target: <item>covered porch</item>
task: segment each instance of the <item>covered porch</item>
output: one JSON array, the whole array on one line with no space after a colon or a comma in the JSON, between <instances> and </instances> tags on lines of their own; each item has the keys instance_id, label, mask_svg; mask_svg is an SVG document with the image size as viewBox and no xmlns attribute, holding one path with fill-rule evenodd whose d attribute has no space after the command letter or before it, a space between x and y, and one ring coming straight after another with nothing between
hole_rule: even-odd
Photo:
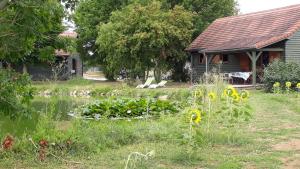
<instances>
[{"instance_id":1,"label":"covered porch","mask_svg":"<svg viewBox=\"0 0 300 169\"><path fill-rule=\"evenodd\" d=\"M269 48L257 49L250 50L228 51L217 52L211 53L206 53L205 50L198 52L198 57L192 56L192 63L193 71L201 71L207 74L214 69L217 69L217 72L221 73L227 77L227 78L231 78L229 82L235 85L257 85L257 83L261 83L264 73L264 69L271 63L275 60L284 58L284 48L278 47L273 47Z\"/></svg>"}]
</instances>

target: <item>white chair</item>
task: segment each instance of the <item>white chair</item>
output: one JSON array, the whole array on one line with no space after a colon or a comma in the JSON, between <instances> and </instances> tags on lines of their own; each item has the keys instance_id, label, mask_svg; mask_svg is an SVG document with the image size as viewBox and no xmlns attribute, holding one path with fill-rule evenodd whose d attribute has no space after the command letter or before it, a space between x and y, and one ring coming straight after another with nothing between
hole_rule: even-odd
<instances>
[{"instance_id":1,"label":"white chair","mask_svg":"<svg viewBox=\"0 0 300 169\"><path fill-rule=\"evenodd\" d=\"M161 87L165 87L165 86L167 83L167 81L163 81L165 80L161 81L160 83L156 84L152 84L147 88L151 89L155 89Z\"/></svg>"},{"instance_id":2,"label":"white chair","mask_svg":"<svg viewBox=\"0 0 300 169\"><path fill-rule=\"evenodd\" d=\"M154 78L148 78L144 84L141 84L136 87L137 88L144 88L149 87L154 80Z\"/></svg>"}]
</instances>

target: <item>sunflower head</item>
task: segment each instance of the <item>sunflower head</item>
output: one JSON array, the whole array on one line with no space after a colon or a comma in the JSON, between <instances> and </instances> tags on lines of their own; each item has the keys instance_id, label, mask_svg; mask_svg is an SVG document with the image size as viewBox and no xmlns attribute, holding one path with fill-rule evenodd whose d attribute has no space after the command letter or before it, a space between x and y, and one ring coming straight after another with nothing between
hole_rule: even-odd
<instances>
[{"instance_id":1,"label":"sunflower head","mask_svg":"<svg viewBox=\"0 0 300 169\"><path fill-rule=\"evenodd\" d=\"M216 93L212 92L211 91L208 95L208 97L211 101L215 101L216 99Z\"/></svg>"},{"instance_id":2,"label":"sunflower head","mask_svg":"<svg viewBox=\"0 0 300 169\"><path fill-rule=\"evenodd\" d=\"M279 82L275 82L273 85L274 88L276 88L280 87L281 84Z\"/></svg>"},{"instance_id":3,"label":"sunflower head","mask_svg":"<svg viewBox=\"0 0 300 169\"><path fill-rule=\"evenodd\" d=\"M297 83L296 88L300 89L300 83Z\"/></svg>"},{"instance_id":4,"label":"sunflower head","mask_svg":"<svg viewBox=\"0 0 300 169\"><path fill-rule=\"evenodd\" d=\"M250 96L250 95L249 91L245 90L243 90L242 92L241 90L240 97L243 101L244 100L248 99Z\"/></svg>"},{"instance_id":5,"label":"sunflower head","mask_svg":"<svg viewBox=\"0 0 300 169\"><path fill-rule=\"evenodd\" d=\"M201 115L201 111L198 109L190 109L188 115L188 116L190 123L195 124L196 124L196 125L200 123L202 119Z\"/></svg>"},{"instance_id":6,"label":"sunflower head","mask_svg":"<svg viewBox=\"0 0 300 169\"><path fill-rule=\"evenodd\" d=\"M225 89L223 93L225 96L233 97L234 94L238 92L236 90L233 86L229 86L226 88Z\"/></svg>"},{"instance_id":7,"label":"sunflower head","mask_svg":"<svg viewBox=\"0 0 300 169\"><path fill-rule=\"evenodd\" d=\"M237 92L233 94L232 97L233 101L237 103L238 102L239 102L241 98L239 94Z\"/></svg>"},{"instance_id":8,"label":"sunflower head","mask_svg":"<svg viewBox=\"0 0 300 169\"><path fill-rule=\"evenodd\" d=\"M286 82L285 86L286 84L286 88L291 88L292 84L291 82Z\"/></svg>"}]
</instances>

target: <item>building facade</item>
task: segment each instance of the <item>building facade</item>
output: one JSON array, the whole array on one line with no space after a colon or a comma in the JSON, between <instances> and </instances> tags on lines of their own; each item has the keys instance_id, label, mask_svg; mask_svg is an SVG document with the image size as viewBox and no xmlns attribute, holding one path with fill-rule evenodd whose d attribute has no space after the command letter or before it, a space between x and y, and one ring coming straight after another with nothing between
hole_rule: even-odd
<instances>
[{"instance_id":1,"label":"building facade","mask_svg":"<svg viewBox=\"0 0 300 169\"><path fill-rule=\"evenodd\" d=\"M270 63L276 59L280 59L287 62L300 62L300 4L287 7L264 11L248 14L217 19L201 34L197 37L187 49L190 54L192 62L192 79L199 79L202 74L215 69L221 72L229 73L232 72L252 72L252 83L256 84L256 77L262 74L265 67Z\"/></svg>"}]
</instances>

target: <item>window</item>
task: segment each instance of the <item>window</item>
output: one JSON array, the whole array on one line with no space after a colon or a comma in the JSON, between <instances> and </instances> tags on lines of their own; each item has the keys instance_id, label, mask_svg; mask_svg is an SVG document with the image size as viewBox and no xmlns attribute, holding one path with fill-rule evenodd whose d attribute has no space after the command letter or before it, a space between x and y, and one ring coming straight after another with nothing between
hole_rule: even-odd
<instances>
[{"instance_id":1,"label":"window","mask_svg":"<svg viewBox=\"0 0 300 169\"><path fill-rule=\"evenodd\" d=\"M213 55L212 62L214 64L220 64L221 62L221 56L219 55L215 55L214 57Z\"/></svg>"},{"instance_id":2,"label":"window","mask_svg":"<svg viewBox=\"0 0 300 169\"><path fill-rule=\"evenodd\" d=\"M204 64L205 63L205 59L204 55L201 54L199 57L199 64Z\"/></svg>"},{"instance_id":3,"label":"window","mask_svg":"<svg viewBox=\"0 0 300 169\"><path fill-rule=\"evenodd\" d=\"M72 73L76 73L77 64L76 59L72 59Z\"/></svg>"},{"instance_id":4,"label":"window","mask_svg":"<svg viewBox=\"0 0 300 169\"><path fill-rule=\"evenodd\" d=\"M227 55L219 55L220 54L213 56L211 63L212 62L214 64L219 64L228 63L229 61L229 56Z\"/></svg>"},{"instance_id":5,"label":"window","mask_svg":"<svg viewBox=\"0 0 300 169\"><path fill-rule=\"evenodd\" d=\"M229 61L229 55L222 55L222 58L221 56L222 63L228 63Z\"/></svg>"}]
</instances>

